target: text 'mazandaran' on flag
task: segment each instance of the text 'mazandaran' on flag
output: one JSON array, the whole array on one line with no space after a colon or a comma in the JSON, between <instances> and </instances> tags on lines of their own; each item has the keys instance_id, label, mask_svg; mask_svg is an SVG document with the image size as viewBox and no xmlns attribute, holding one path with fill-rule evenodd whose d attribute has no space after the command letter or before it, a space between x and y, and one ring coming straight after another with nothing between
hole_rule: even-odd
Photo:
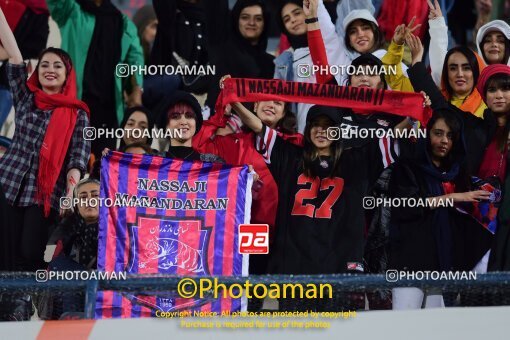
<instances>
[{"instance_id":1,"label":"text 'mazandaran' on flag","mask_svg":"<svg viewBox=\"0 0 510 340\"><path fill-rule=\"evenodd\" d=\"M238 252L238 225L250 222L252 174L249 173L248 166L234 166L217 163L206 163L198 161L186 161L156 156L111 152L101 160L101 198L114 200L116 207L101 206L99 211L98 270L109 272L126 272L130 274L170 274L184 277L203 276L248 276L248 257ZM181 298L174 293L151 295L132 294L109 291L100 291L97 296L95 314L96 318L130 318L155 316L157 310L164 312L186 309L192 309L206 312L239 311L246 310L246 299L219 299L212 301Z\"/></svg>"}]
</instances>

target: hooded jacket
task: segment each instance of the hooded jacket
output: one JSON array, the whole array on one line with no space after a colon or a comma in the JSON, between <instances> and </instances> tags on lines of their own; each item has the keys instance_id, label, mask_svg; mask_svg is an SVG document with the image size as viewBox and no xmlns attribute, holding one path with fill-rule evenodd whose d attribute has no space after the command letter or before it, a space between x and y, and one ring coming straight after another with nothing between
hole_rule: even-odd
<instances>
[{"instance_id":1,"label":"hooded jacket","mask_svg":"<svg viewBox=\"0 0 510 340\"><path fill-rule=\"evenodd\" d=\"M484 61L487 63L486 59L481 48L481 44L485 35L490 32L495 31L499 31L505 36L507 41L506 44L508 44L510 40L510 26L505 22L501 20L494 20L482 26L478 31L476 38L476 45L478 50L478 54L483 57ZM510 66L510 55L504 63Z\"/></svg>"}]
</instances>

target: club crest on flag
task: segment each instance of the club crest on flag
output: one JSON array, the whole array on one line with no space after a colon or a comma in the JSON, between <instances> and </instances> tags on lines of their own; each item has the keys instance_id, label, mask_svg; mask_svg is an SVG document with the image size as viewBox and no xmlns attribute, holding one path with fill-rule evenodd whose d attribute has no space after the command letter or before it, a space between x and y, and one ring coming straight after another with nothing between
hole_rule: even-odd
<instances>
[{"instance_id":1,"label":"club crest on flag","mask_svg":"<svg viewBox=\"0 0 510 340\"><path fill-rule=\"evenodd\" d=\"M184 219L173 217L163 217L159 216L153 217L137 216L137 225L131 224L129 233L130 241L129 261L126 272L131 273L138 273L140 268L150 272L169 274L193 274L199 276L210 275L207 261L208 255L207 253L211 228L203 227L202 221L198 219Z\"/></svg>"},{"instance_id":2,"label":"club crest on flag","mask_svg":"<svg viewBox=\"0 0 510 340\"><path fill-rule=\"evenodd\" d=\"M248 276L248 255L238 254L238 225L250 223L251 189L253 178L247 166L235 166L217 163L180 160L150 155L139 155L115 152L111 152L101 160L101 181L100 198L115 200L116 206L101 206L99 212L98 255L98 271L124 271L134 276L146 276L154 280L151 288L134 291L98 291L96 298L95 318L156 317L156 311L201 310L217 312L247 310L246 297L232 298L213 298L210 294L190 297L180 296L178 291L157 288L158 278L221 276Z\"/></svg>"}]
</instances>

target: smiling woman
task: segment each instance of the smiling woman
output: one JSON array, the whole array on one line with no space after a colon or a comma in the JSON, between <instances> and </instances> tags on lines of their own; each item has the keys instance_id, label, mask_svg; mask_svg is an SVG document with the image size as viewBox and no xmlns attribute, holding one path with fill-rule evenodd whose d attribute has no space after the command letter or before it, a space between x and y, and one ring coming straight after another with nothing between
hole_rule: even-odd
<instances>
[{"instance_id":1,"label":"smiling woman","mask_svg":"<svg viewBox=\"0 0 510 340\"><path fill-rule=\"evenodd\" d=\"M257 136L255 143L257 150L263 157L277 186L278 206L275 224L275 251L271 253L269 263L269 274L330 274L363 271L363 250L365 217L361 202L369 187L384 166L378 139L372 139L359 146L347 147L345 141L330 137L329 128L339 128L346 111L336 108L314 105L309 110L305 127L303 148L287 142L278 131L263 123L259 117L246 110L236 110L245 124L253 130ZM346 309L359 308L348 304L353 302L337 297L335 303ZM285 301L280 301L280 310L285 310L288 306ZM320 305L321 301L313 301L314 307Z\"/></svg>"},{"instance_id":2,"label":"smiling woman","mask_svg":"<svg viewBox=\"0 0 510 340\"><path fill-rule=\"evenodd\" d=\"M9 271L33 271L44 268L43 254L48 235L49 226L53 223L59 211L63 216L67 211L60 209L59 203L62 196L70 197L77 182L85 171L90 152L90 142L83 139L83 131L88 125L88 107L76 98L76 80L71 59L65 51L55 48L47 48L41 54L35 71L27 81L27 71L15 40L0 8L0 40L8 55L7 74L14 100L16 129L10 146L0 161L0 237L2 251L0 255L0 270ZM20 307L24 310L22 318L30 318L25 313L28 306Z\"/></svg>"},{"instance_id":3,"label":"smiling woman","mask_svg":"<svg viewBox=\"0 0 510 340\"><path fill-rule=\"evenodd\" d=\"M255 5L253 6L249 6L242 9L239 18L239 31L242 37L246 39L254 44L258 43L258 41L263 31L265 24L261 6Z\"/></svg>"},{"instance_id":4,"label":"smiling woman","mask_svg":"<svg viewBox=\"0 0 510 340\"><path fill-rule=\"evenodd\" d=\"M347 48L355 51L361 54L364 53L370 53L381 48L384 42L382 33L375 22L370 20L364 19L364 13L359 14L359 18L349 22L352 18L347 17L346 33L345 40ZM356 16L351 17L356 19Z\"/></svg>"},{"instance_id":5,"label":"smiling woman","mask_svg":"<svg viewBox=\"0 0 510 340\"><path fill-rule=\"evenodd\" d=\"M485 62L490 65L493 64L505 64L510 65L510 26L505 22L501 20L495 20L486 24L480 28L477 34L476 41L479 55L483 56Z\"/></svg>"},{"instance_id":6,"label":"smiling woman","mask_svg":"<svg viewBox=\"0 0 510 340\"><path fill-rule=\"evenodd\" d=\"M177 91L161 105L158 111L159 113L158 127L174 130L179 129L181 133L171 136L169 150L160 154L164 157L173 158L184 160L197 160L209 162L224 162L221 158L214 154L203 154L194 149L192 143L192 137L200 131L203 123L203 118L200 105L194 96L189 93L182 91Z\"/></svg>"},{"instance_id":7,"label":"smiling woman","mask_svg":"<svg viewBox=\"0 0 510 340\"><path fill-rule=\"evenodd\" d=\"M217 0L209 2L217 8L214 13L210 13L211 16L216 16L216 20L223 20L222 26L216 27L213 33L221 39L213 47L210 54L211 64L216 65L216 72L210 84L205 105L213 111L219 94L218 83L223 76L229 74L237 78L255 78L272 79L274 71L273 56L266 52L270 19L270 15L265 2L261 0L238 0L232 9L229 22L228 17L228 5L226 0Z\"/></svg>"},{"instance_id":8,"label":"smiling woman","mask_svg":"<svg viewBox=\"0 0 510 340\"><path fill-rule=\"evenodd\" d=\"M39 82L43 91L49 94L55 94L60 92L66 80L66 73L67 71L63 61L57 54L49 52L44 54L40 59L38 68L38 72Z\"/></svg>"}]
</instances>

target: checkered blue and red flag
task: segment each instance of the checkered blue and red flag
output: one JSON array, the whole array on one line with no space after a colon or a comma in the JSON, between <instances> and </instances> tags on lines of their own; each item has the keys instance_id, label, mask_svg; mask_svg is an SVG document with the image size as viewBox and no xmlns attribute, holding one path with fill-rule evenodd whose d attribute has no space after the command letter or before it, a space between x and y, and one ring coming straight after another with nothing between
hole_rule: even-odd
<instances>
[{"instance_id":1,"label":"checkered blue and red flag","mask_svg":"<svg viewBox=\"0 0 510 340\"><path fill-rule=\"evenodd\" d=\"M114 202L113 206L103 204L100 208L98 258L98 271L125 272L129 274L170 274L184 277L203 276L244 276L248 274L248 258L238 252L238 225L250 222L251 193L252 177L247 166L233 166L217 163L207 163L196 161L185 161L155 156L111 152L101 161L101 201ZM159 293L153 296L128 294L110 291L100 291L97 296L95 318L131 318L155 316L156 311L164 312L187 309L208 312L239 311L245 307L242 299L223 298L208 302Z\"/></svg>"}]
</instances>

